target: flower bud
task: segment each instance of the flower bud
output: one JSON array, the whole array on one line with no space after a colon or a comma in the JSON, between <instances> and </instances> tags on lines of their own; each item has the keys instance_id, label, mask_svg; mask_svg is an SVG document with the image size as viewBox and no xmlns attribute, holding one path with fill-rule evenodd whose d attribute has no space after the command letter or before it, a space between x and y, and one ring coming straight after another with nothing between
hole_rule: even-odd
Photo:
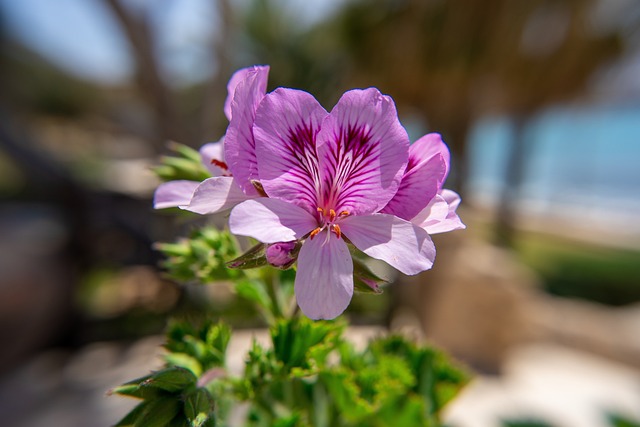
<instances>
[{"instance_id":1,"label":"flower bud","mask_svg":"<svg viewBox=\"0 0 640 427\"><path fill-rule=\"evenodd\" d=\"M280 242L268 245L266 249L265 254L268 263L275 267L282 269L287 269L296 261L298 249L296 241L292 241L288 242Z\"/></svg>"}]
</instances>

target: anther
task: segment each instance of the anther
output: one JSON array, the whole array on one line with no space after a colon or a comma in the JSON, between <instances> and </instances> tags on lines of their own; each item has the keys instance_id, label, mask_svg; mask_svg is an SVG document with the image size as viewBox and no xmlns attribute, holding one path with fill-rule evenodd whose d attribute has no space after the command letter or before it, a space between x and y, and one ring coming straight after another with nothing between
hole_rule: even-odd
<instances>
[{"instance_id":1,"label":"anther","mask_svg":"<svg viewBox=\"0 0 640 427\"><path fill-rule=\"evenodd\" d=\"M313 240L313 239L322 229L319 227L315 229L310 233L310 239Z\"/></svg>"},{"instance_id":2,"label":"anther","mask_svg":"<svg viewBox=\"0 0 640 427\"><path fill-rule=\"evenodd\" d=\"M222 161L216 159L212 159L210 163L224 170L228 170L228 167L226 163Z\"/></svg>"},{"instance_id":3,"label":"anther","mask_svg":"<svg viewBox=\"0 0 640 427\"><path fill-rule=\"evenodd\" d=\"M329 216L330 222L333 222L335 220L336 214L335 210L334 209L330 209L329 214L330 214Z\"/></svg>"},{"instance_id":4,"label":"anther","mask_svg":"<svg viewBox=\"0 0 640 427\"><path fill-rule=\"evenodd\" d=\"M323 208L319 207L318 206L317 211L321 213L322 216L326 215L325 214L325 212Z\"/></svg>"},{"instance_id":5,"label":"anther","mask_svg":"<svg viewBox=\"0 0 640 427\"><path fill-rule=\"evenodd\" d=\"M340 225L334 224L331 226L331 230L334 232L338 239L341 237L341 230L339 226Z\"/></svg>"},{"instance_id":6,"label":"anther","mask_svg":"<svg viewBox=\"0 0 640 427\"><path fill-rule=\"evenodd\" d=\"M348 211L344 210L345 211L341 211L338 216L342 218L343 217L349 216L351 214Z\"/></svg>"}]
</instances>

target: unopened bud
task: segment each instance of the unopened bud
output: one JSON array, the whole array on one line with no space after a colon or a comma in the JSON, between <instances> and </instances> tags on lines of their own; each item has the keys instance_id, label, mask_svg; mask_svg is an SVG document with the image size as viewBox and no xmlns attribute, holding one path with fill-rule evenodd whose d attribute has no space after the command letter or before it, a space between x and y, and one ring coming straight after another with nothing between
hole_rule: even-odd
<instances>
[{"instance_id":1,"label":"unopened bud","mask_svg":"<svg viewBox=\"0 0 640 427\"><path fill-rule=\"evenodd\" d=\"M289 242L280 242L268 245L266 249L265 254L268 263L277 268L286 269L290 267L296 261L298 250L296 241L291 241Z\"/></svg>"}]
</instances>

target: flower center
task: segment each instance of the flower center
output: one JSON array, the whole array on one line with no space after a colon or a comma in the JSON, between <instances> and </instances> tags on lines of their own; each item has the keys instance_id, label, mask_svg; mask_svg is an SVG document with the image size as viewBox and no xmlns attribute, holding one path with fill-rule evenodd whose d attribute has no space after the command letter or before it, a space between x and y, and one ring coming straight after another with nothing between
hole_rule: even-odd
<instances>
[{"instance_id":1,"label":"flower center","mask_svg":"<svg viewBox=\"0 0 640 427\"><path fill-rule=\"evenodd\" d=\"M337 238L341 238L341 231L340 227L337 222L342 219L350 215L349 211L343 210L338 215L334 209L326 209L318 206L317 210L320 215L320 220L321 225L315 229L310 233L310 239L312 239L323 230L327 229L335 234Z\"/></svg>"}]
</instances>

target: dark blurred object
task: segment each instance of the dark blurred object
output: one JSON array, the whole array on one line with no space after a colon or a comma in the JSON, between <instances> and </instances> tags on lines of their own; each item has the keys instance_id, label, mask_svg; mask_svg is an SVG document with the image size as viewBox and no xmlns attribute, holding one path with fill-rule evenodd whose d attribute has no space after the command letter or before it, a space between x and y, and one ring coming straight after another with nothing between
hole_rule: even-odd
<instances>
[{"instance_id":1,"label":"dark blurred object","mask_svg":"<svg viewBox=\"0 0 640 427\"><path fill-rule=\"evenodd\" d=\"M150 236L153 219L149 200L137 199L121 194L88 189L60 167L55 161L43 155L25 135L15 131L6 114L0 117L0 149L25 179L20 193L2 201L0 212L0 232L2 236L0 247L0 321L0 330L11 345L5 347L0 356L0 365L4 371L30 352L47 345L78 345L85 340L84 321L77 308L74 297L79 281L89 270L97 266L156 265L159 256L151 250L152 240Z\"/></svg>"}]
</instances>

